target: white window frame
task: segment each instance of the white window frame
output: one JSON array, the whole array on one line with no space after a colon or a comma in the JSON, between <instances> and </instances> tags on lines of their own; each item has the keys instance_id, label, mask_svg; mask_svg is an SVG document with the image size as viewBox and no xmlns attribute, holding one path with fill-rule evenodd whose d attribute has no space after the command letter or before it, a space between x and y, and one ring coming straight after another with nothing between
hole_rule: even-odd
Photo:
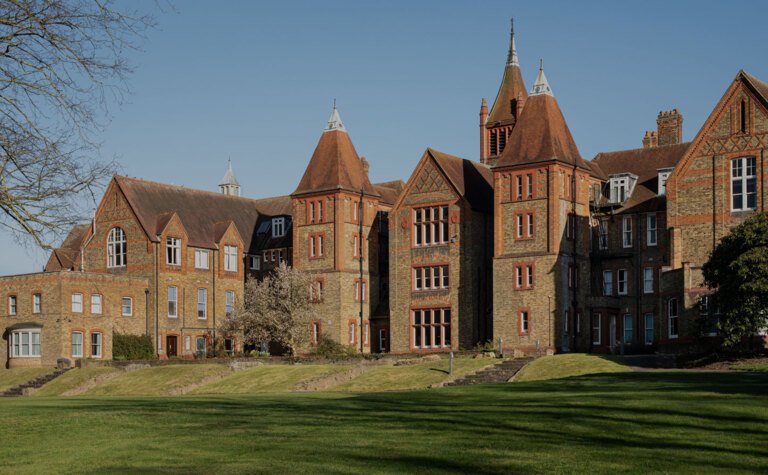
<instances>
[{"instance_id":1,"label":"white window frame","mask_svg":"<svg viewBox=\"0 0 768 475\"><path fill-rule=\"evenodd\" d=\"M593 313L592 324L592 336L591 334L592 345L602 345L602 313ZM597 338L594 337L597 336Z\"/></svg>"},{"instance_id":2,"label":"white window frame","mask_svg":"<svg viewBox=\"0 0 768 475\"><path fill-rule=\"evenodd\" d=\"M654 341L654 313L645 313L644 316L644 343L646 346L653 345ZM650 332L650 341L649 338L649 330ZM649 318L650 320L650 327L649 324Z\"/></svg>"},{"instance_id":3,"label":"white window frame","mask_svg":"<svg viewBox=\"0 0 768 475\"><path fill-rule=\"evenodd\" d=\"M235 290L225 290L225 318L231 318L235 311Z\"/></svg>"},{"instance_id":4,"label":"white window frame","mask_svg":"<svg viewBox=\"0 0 768 475\"><path fill-rule=\"evenodd\" d=\"M757 177L756 158L753 156L741 157L731 160L731 169L730 173L731 211L746 211L755 210L757 206ZM748 207L749 195L754 195L755 207ZM736 195L741 197L741 204L738 208L735 204ZM734 190L737 183L741 186L741 192L737 195ZM749 194L748 189L751 182L754 187L754 192ZM752 173L748 174L751 167ZM736 174L737 169L740 172Z\"/></svg>"},{"instance_id":5,"label":"white window frame","mask_svg":"<svg viewBox=\"0 0 768 475\"><path fill-rule=\"evenodd\" d=\"M73 292L71 295L71 311L74 313L83 313L83 294L79 292Z\"/></svg>"},{"instance_id":6,"label":"white window frame","mask_svg":"<svg viewBox=\"0 0 768 475\"><path fill-rule=\"evenodd\" d=\"M133 298L131 297L122 297L121 300L121 314L122 316L126 316L128 317L133 316ZM129 312L127 313L125 312L126 306L126 300L128 303Z\"/></svg>"},{"instance_id":7,"label":"white window frame","mask_svg":"<svg viewBox=\"0 0 768 475\"><path fill-rule=\"evenodd\" d=\"M224 270L228 272L237 272L237 260L238 250L237 246L224 245Z\"/></svg>"},{"instance_id":8,"label":"white window frame","mask_svg":"<svg viewBox=\"0 0 768 475\"><path fill-rule=\"evenodd\" d=\"M520 310L519 313L520 324L519 333L526 335L530 334L530 310Z\"/></svg>"},{"instance_id":9,"label":"white window frame","mask_svg":"<svg viewBox=\"0 0 768 475\"><path fill-rule=\"evenodd\" d=\"M416 247L424 247L444 245L448 244L450 232L449 227L449 218L448 205L437 205L433 206L419 207L413 209L413 245Z\"/></svg>"},{"instance_id":10,"label":"white window frame","mask_svg":"<svg viewBox=\"0 0 768 475\"><path fill-rule=\"evenodd\" d=\"M38 328L25 328L13 330L9 332L9 338L10 354L11 358L37 358L41 357L42 342L41 337L41 330ZM24 341L24 335L26 335L26 344ZM35 348L37 351L35 354Z\"/></svg>"},{"instance_id":11,"label":"white window frame","mask_svg":"<svg viewBox=\"0 0 768 475\"><path fill-rule=\"evenodd\" d=\"M527 238L531 238L535 235L534 218L534 217L533 213L527 213L526 215L527 229Z\"/></svg>"},{"instance_id":12,"label":"white window frame","mask_svg":"<svg viewBox=\"0 0 768 475\"><path fill-rule=\"evenodd\" d=\"M198 320L207 320L207 288L197 288L197 312ZM200 314L202 309L202 315Z\"/></svg>"},{"instance_id":13,"label":"white window frame","mask_svg":"<svg viewBox=\"0 0 768 475\"><path fill-rule=\"evenodd\" d=\"M259 255L251 255L253 256L249 256L250 262L250 269L253 270L260 270L261 264L260 266L261 260L261 259Z\"/></svg>"},{"instance_id":14,"label":"white window frame","mask_svg":"<svg viewBox=\"0 0 768 475\"><path fill-rule=\"evenodd\" d=\"M518 214L517 217L516 235L518 239L522 239L524 234L524 218L523 214Z\"/></svg>"},{"instance_id":15,"label":"white window frame","mask_svg":"<svg viewBox=\"0 0 768 475\"><path fill-rule=\"evenodd\" d=\"M623 177L619 178L610 178L610 202L615 203L622 203L628 199L629 183L628 177Z\"/></svg>"},{"instance_id":16,"label":"white window frame","mask_svg":"<svg viewBox=\"0 0 768 475\"><path fill-rule=\"evenodd\" d=\"M91 294L91 314L97 315L101 315L103 312L103 298L101 294Z\"/></svg>"},{"instance_id":17,"label":"white window frame","mask_svg":"<svg viewBox=\"0 0 768 475\"><path fill-rule=\"evenodd\" d=\"M209 250L205 249L195 249L195 269L201 269L208 270L210 267L210 254Z\"/></svg>"},{"instance_id":18,"label":"white window frame","mask_svg":"<svg viewBox=\"0 0 768 475\"><path fill-rule=\"evenodd\" d=\"M679 313L678 298L670 298L667 303L668 325L668 337L671 339L677 339L679 336ZM673 326L673 319L676 327L677 333L672 334ZM672 311L673 307L674 302L674 315Z\"/></svg>"},{"instance_id":19,"label":"white window frame","mask_svg":"<svg viewBox=\"0 0 768 475\"><path fill-rule=\"evenodd\" d=\"M116 268L125 267L127 262L127 242L124 230L119 227L113 227L109 233L107 243L107 268Z\"/></svg>"},{"instance_id":20,"label":"white window frame","mask_svg":"<svg viewBox=\"0 0 768 475\"><path fill-rule=\"evenodd\" d=\"M654 291L654 271L653 267L645 267L643 270L643 276L644 280L643 281L644 285L643 289L645 294L652 294Z\"/></svg>"},{"instance_id":21,"label":"white window frame","mask_svg":"<svg viewBox=\"0 0 768 475\"><path fill-rule=\"evenodd\" d=\"M75 331L71 333L71 354L73 358L83 358L83 349L84 337L83 332L79 331ZM79 343L76 343L75 338L76 335L79 335ZM75 350L79 345L79 353Z\"/></svg>"},{"instance_id":22,"label":"white window frame","mask_svg":"<svg viewBox=\"0 0 768 475\"><path fill-rule=\"evenodd\" d=\"M179 266L181 265L181 239L173 237L166 237L166 265Z\"/></svg>"},{"instance_id":23,"label":"white window frame","mask_svg":"<svg viewBox=\"0 0 768 475\"><path fill-rule=\"evenodd\" d=\"M633 318L632 314L627 313L623 315L623 332L622 337L625 344L631 343L634 339L634 325ZM629 322L629 339L628 336L628 329L627 322Z\"/></svg>"},{"instance_id":24,"label":"white window frame","mask_svg":"<svg viewBox=\"0 0 768 475\"><path fill-rule=\"evenodd\" d=\"M633 243L633 242L632 216L622 216L622 242L623 248L631 248Z\"/></svg>"},{"instance_id":25,"label":"white window frame","mask_svg":"<svg viewBox=\"0 0 768 475\"><path fill-rule=\"evenodd\" d=\"M17 315L18 311L18 296L16 295L9 295L8 298L8 312L9 316L12 316Z\"/></svg>"},{"instance_id":26,"label":"white window frame","mask_svg":"<svg viewBox=\"0 0 768 475\"><path fill-rule=\"evenodd\" d=\"M524 280L523 273L523 269L522 265L517 265L519 266L515 266L515 287L518 289L522 289Z\"/></svg>"},{"instance_id":27,"label":"white window frame","mask_svg":"<svg viewBox=\"0 0 768 475\"><path fill-rule=\"evenodd\" d=\"M90 345L91 354L91 358L102 358L103 354L103 336L101 332L91 332ZM94 352L94 347L98 351Z\"/></svg>"},{"instance_id":28,"label":"white window frame","mask_svg":"<svg viewBox=\"0 0 768 475\"><path fill-rule=\"evenodd\" d=\"M613 289L613 271L609 270L603 270L603 296L614 296Z\"/></svg>"},{"instance_id":29,"label":"white window frame","mask_svg":"<svg viewBox=\"0 0 768 475\"><path fill-rule=\"evenodd\" d=\"M33 295L33 309L32 313L34 314L38 314L42 313L42 294L40 293L36 293L34 294Z\"/></svg>"},{"instance_id":30,"label":"white window frame","mask_svg":"<svg viewBox=\"0 0 768 475\"><path fill-rule=\"evenodd\" d=\"M167 287L167 311L168 317L173 319L178 318L179 311L178 302L178 287L172 285Z\"/></svg>"},{"instance_id":31,"label":"white window frame","mask_svg":"<svg viewBox=\"0 0 768 475\"><path fill-rule=\"evenodd\" d=\"M666 186L668 179L672 172L670 171L662 171L658 173L658 196L662 196L666 195Z\"/></svg>"},{"instance_id":32,"label":"white window frame","mask_svg":"<svg viewBox=\"0 0 768 475\"><path fill-rule=\"evenodd\" d=\"M286 233L286 221L284 217L276 217L272 219L272 237L277 238L284 237Z\"/></svg>"},{"instance_id":33,"label":"white window frame","mask_svg":"<svg viewBox=\"0 0 768 475\"><path fill-rule=\"evenodd\" d=\"M533 288L534 282L534 266L532 265L526 265L525 270L526 268L526 280L527 288Z\"/></svg>"},{"instance_id":34,"label":"white window frame","mask_svg":"<svg viewBox=\"0 0 768 475\"><path fill-rule=\"evenodd\" d=\"M617 272L617 295L628 295L628 274L626 269L619 269ZM622 278L623 275L623 280Z\"/></svg>"},{"instance_id":35,"label":"white window frame","mask_svg":"<svg viewBox=\"0 0 768 475\"><path fill-rule=\"evenodd\" d=\"M452 336L451 331L451 307L441 307L439 308L419 308L411 310L411 336L413 348L418 350L444 348L450 348ZM428 313L430 317L430 322L426 323L425 318ZM419 323L416 323L417 313L419 318ZM429 340L429 344L427 344L427 336Z\"/></svg>"},{"instance_id":36,"label":"white window frame","mask_svg":"<svg viewBox=\"0 0 768 475\"><path fill-rule=\"evenodd\" d=\"M350 345L354 345L356 340L356 322L354 321L350 321L349 324L349 343Z\"/></svg>"},{"instance_id":37,"label":"white window frame","mask_svg":"<svg viewBox=\"0 0 768 475\"><path fill-rule=\"evenodd\" d=\"M658 221L657 217L655 213L651 213L646 216L646 242L647 246L656 246L658 239Z\"/></svg>"}]
</instances>

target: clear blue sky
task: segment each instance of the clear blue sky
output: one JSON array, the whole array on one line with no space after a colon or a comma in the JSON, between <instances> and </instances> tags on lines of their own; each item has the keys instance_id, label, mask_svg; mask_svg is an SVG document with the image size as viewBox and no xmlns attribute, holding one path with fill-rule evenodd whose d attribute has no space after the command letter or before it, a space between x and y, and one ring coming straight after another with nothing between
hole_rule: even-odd
<instances>
[{"instance_id":1,"label":"clear blue sky","mask_svg":"<svg viewBox=\"0 0 768 475\"><path fill-rule=\"evenodd\" d=\"M768 4L759 1L699 2L644 1L638 2L387 1L317 1L209 2L176 1L176 12L158 14L159 29L151 31L143 51L132 55L136 70L131 80L132 94L124 106L112 109L113 120L101 137L104 157L117 157L127 175L215 191L230 156L245 197L264 197L291 193L297 184L330 113L333 97L337 98L339 110L358 152L370 160L372 181L407 180L426 146L467 158L478 159L478 107L483 96L492 102L501 79L508 45L509 16L515 16L517 46L527 88L535 79L539 58L544 58L546 74L583 156L590 159L599 151L639 147L644 131L654 129L657 112L677 107L684 114L684 139L690 141L740 68L768 81ZM9 236L0 234L1 274L39 271L48 256L13 244ZM155 3L143 0L149 10Z\"/></svg>"}]
</instances>

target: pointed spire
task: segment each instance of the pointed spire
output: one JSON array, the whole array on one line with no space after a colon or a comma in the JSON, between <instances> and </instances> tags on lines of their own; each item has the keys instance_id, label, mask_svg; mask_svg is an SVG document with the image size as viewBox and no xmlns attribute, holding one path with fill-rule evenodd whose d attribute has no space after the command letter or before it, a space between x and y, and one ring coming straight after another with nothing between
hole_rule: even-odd
<instances>
[{"instance_id":1,"label":"pointed spire","mask_svg":"<svg viewBox=\"0 0 768 475\"><path fill-rule=\"evenodd\" d=\"M548 95L553 96L553 94L543 69L543 58L540 62L540 67L537 78L530 92L530 96L543 95Z\"/></svg>"},{"instance_id":2,"label":"pointed spire","mask_svg":"<svg viewBox=\"0 0 768 475\"><path fill-rule=\"evenodd\" d=\"M346 130L341 119L338 111L336 107L336 100L334 97L333 104L333 110L328 122L327 126L324 132L328 132L337 130L339 131L346 132Z\"/></svg>"},{"instance_id":3,"label":"pointed spire","mask_svg":"<svg viewBox=\"0 0 768 475\"><path fill-rule=\"evenodd\" d=\"M222 179L218 185L222 193L228 195L240 196L240 186L234 174L232 167L231 159L228 159L227 171Z\"/></svg>"},{"instance_id":4,"label":"pointed spire","mask_svg":"<svg viewBox=\"0 0 768 475\"><path fill-rule=\"evenodd\" d=\"M519 63L515 44L514 29L514 18L510 18L511 25L510 42L507 61L507 66L518 66L519 68Z\"/></svg>"}]
</instances>

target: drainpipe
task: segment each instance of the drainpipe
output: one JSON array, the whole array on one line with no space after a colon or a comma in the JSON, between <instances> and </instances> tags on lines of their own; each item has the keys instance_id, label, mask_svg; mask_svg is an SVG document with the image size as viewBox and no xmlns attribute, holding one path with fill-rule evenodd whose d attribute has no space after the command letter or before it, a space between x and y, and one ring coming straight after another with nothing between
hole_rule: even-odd
<instances>
[{"instance_id":1,"label":"drainpipe","mask_svg":"<svg viewBox=\"0 0 768 475\"><path fill-rule=\"evenodd\" d=\"M149 309L149 295L150 291L149 288L145 288L145 310L146 332L146 336L150 336L150 330Z\"/></svg>"},{"instance_id":2,"label":"drainpipe","mask_svg":"<svg viewBox=\"0 0 768 475\"><path fill-rule=\"evenodd\" d=\"M359 227L358 225L359 235L358 241L359 247L358 251L359 253L359 272L360 280L359 284L360 316L360 353L364 353L364 344L363 340L364 336L364 325L363 321L364 303L363 278L363 230L364 192L361 187L358 217Z\"/></svg>"},{"instance_id":3,"label":"drainpipe","mask_svg":"<svg viewBox=\"0 0 768 475\"><path fill-rule=\"evenodd\" d=\"M217 311L216 304L216 277L218 270L219 262L220 246L213 254L214 265L212 267L212 303L213 307L212 318L213 325L212 342L212 351L214 358L216 355L216 315Z\"/></svg>"},{"instance_id":4,"label":"drainpipe","mask_svg":"<svg viewBox=\"0 0 768 475\"><path fill-rule=\"evenodd\" d=\"M155 351L157 356L160 357L159 348L159 243L158 241L155 245L155 314Z\"/></svg>"}]
</instances>

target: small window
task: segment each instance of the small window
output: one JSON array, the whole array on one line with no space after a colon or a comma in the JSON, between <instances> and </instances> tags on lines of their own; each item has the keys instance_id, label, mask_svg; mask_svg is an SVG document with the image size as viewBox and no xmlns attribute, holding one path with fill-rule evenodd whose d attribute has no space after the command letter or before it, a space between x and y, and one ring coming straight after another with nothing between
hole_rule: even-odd
<instances>
[{"instance_id":1,"label":"small window","mask_svg":"<svg viewBox=\"0 0 768 475\"><path fill-rule=\"evenodd\" d=\"M209 269L209 250L197 249L195 252L195 269Z\"/></svg>"},{"instance_id":2,"label":"small window","mask_svg":"<svg viewBox=\"0 0 768 475\"><path fill-rule=\"evenodd\" d=\"M632 219L628 216L624 216L622 219L622 224L623 248L632 248Z\"/></svg>"},{"instance_id":3,"label":"small window","mask_svg":"<svg viewBox=\"0 0 768 475\"><path fill-rule=\"evenodd\" d=\"M253 270L260 270L260 264L261 260L259 256L255 255L256 256L250 256L250 269Z\"/></svg>"},{"instance_id":4,"label":"small window","mask_svg":"<svg viewBox=\"0 0 768 475\"><path fill-rule=\"evenodd\" d=\"M184 346L185 351L190 351L191 349L191 336L187 335L184 339Z\"/></svg>"},{"instance_id":5,"label":"small window","mask_svg":"<svg viewBox=\"0 0 768 475\"><path fill-rule=\"evenodd\" d=\"M277 238L285 236L286 232L285 218L283 217L272 218L272 232L273 238Z\"/></svg>"},{"instance_id":6,"label":"small window","mask_svg":"<svg viewBox=\"0 0 768 475\"><path fill-rule=\"evenodd\" d=\"M92 332L91 335L91 358L102 358L102 334L98 332Z\"/></svg>"},{"instance_id":7,"label":"small window","mask_svg":"<svg viewBox=\"0 0 768 475\"><path fill-rule=\"evenodd\" d=\"M362 297L361 296L361 282L359 279L355 279L354 287L355 301L357 302L363 301L367 301L367 288L365 279L362 282Z\"/></svg>"},{"instance_id":8,"label":"small window","mask_svg":"<svg viewBox=\"0 0 768 475\"><path fill-rule=\"evenodd\" d=\"M225 293L225 312L226 318L231 318L235 311L235 292L231 290L227 290Z\"/></svg>"},{"instance_id":9,"label":"small window","mask_svg":"<svg viewBox=\"0 0 768 475\"><path fill-rule=\"evenodd\" d=\"M91 294L91 314L102 314L102 296L99 294Z\"/></svg>"},{"instance_id":10,"label":"small window","mask_svg":"<svg viewBox=\"0 0 768 475\"><path fill-rule=\"evenodd\" d=\"M530 238L534 236L534 217L532 213L529 213L525 216L527 216L527 237Z\"/></svg>"},{"instance_id":11,"label":"small window","mask_svg":"<svg viewBox=\"0 0 768 475\"><path fill-rule=\"evenodd\" d=\"M603 272L603 296L613 296L613 272L607 270Z\"/></svg>"},{"instance_id":12,"label":"small window","mask_svg":"<svg viewBox=\"0 0 768 475\"><path fill-rule=\"evenodd\" d=\"M121 312L122 316L133 316L133 302L132 298L128 297L122 297L121 304Z\"/></svg>"},{"instance_id":13,"label":"small window","mask_svg":"<svg viewBox=\"0 0 768 475\"><path fill-rule=\"evenodd\" d=\"M532 174L528 174L526 175L527 179L527 199L532 199L533 197L534 192L533 185L533 176Z\"/></svg>"},{"instance_id":14,"label":"small window","mask_svg":"<svg viewBox=\"0 0 768 475\"><path fill-rule=\"evenodd\" d=\"M199 288L198 291L198 319L203 320L207 319L207 289L203 288Z\"/></svg>"},{"instance_id":15,"label":"small window","mask_svg":"<svg viewBox=\"0 0 768 475\"><path fill-rule=\"evenodd\" d=\"M176 286L169 286L167 291L168 309L168 318L178 318L178 290Z\"/></svg>"},{"instance_id":16,"label":"small window","mask_svg":"<svg viewBox=\"0 0 768 475\"><path fill-rule=\"evenodd\" d=\"M755 157L743 157L731 160L731 191L732 211L737 211L752 210L756 209L757 188L756 165Z\"/></svg>"},{"instance_id":17,"label":"small window","mask_svg":"<svg viewBox=\"0 0 768 475\"><path fill-rule=\"evenodd\" d=\"M599 249L604 250L608 249L608 222L605 218L599 221L598 235Z\"/></svg>"},{"instance_id":18,"label":"small window","mask_svg":"<svg viewBox=\"0 0 768 475\"><path fill-rule=\"evenodd\" d=\"M349 325L349 343L350 345L354 345L355 343L356 329L356 322L350 320Z\"/></svg>"},{"instance_id":19,"label":"small window","mask_svg":"<svg viewBox=\"0 0 768 475\"><path fill-rule=\"evenodd\" d=\"M592 345L601 345L602 332L601 329L602 321L600 312L593 314L592 333Z\"/></svg>"},{"instance_id":20,"label":"small window","mask_svg":"<svg viewBox=\"0 0 768 475\"><path fill-rule=\"evenodd\" d=\"M83 293L73 293L71 296L71 311L75 313L83 313Z\"/></svg>"},{"instance_id":21,"label":"small window","mask_svg":"<svg viewBox=\"0 0 768 475\"><path fill-rule=\"evenodd\" d=\"M634 338L633 333L633 318L631 314L625 314L623 322L623 341L625 344L629 344L633 342Z\"/></svg>"},{"instance_id":22,"label":"small window","mask_svg":"<svg viewBox=\"0 0 768 475\"><path fill-rule=\"evenodd\" d=\"M230 272L237 272L238 248L235 246L231 246L225 245L224 248L225 261L224 262L224 270Z\"/></svg>"},{"instance_id":23,"label":"small window","mask_svg":"<svg viewBox=\"0 0 768 475\"><path fill-rule=\"evenodd\" d=\"M644 327L645 335L644 339L645 341L645 345L653 345L654 341L654 316L651 312L644 315Z\"/></svg>"},{"instance_id":24,"label":"small window","mask_svg":"<svg viewBox=\"0 0 768 475\"><path fill-rule=\"evenodd\" d=\"M230 356L234 355L235 346L234 339L232 338L225 338L224 341L224 349L226 354Z\"/></svg>"},{"instance_id":25,"label":"small window","mask_svg":"<svg viewBox=\"0 0 768 475\"><path fill-rule=\"evenodd\" d=\"M516 181L516 199L518 200L522 200L523 196L523 179L522 175L518 175L515 177Z\"/></svg>"},{"instance_id":26,"label":"small window","mask_svg":"<svg viewBox=\"0 0 768 475\"><path fill-rule=\"evenodd\" d=\"M627 271L624 269L619 269L617 273L618 293L620 295L628 295Z\"/></svg>"},{"instance_id":27,"label":"small window","mask_svg":"<svg viewBox=\"0 0 768 475\"><path fill-rule=\"evenodd\" d=\"M169 265L179 266L181 262L181 240L177 238L171 237L166 238L166 263Z\"/></svg>"},{"instance_id":28,"label":"small window","mask_svg":"<svg viewBox=\"0 0 768 475\"><path fill-rule=\"evenodd\" d=\"M657 219L656 214L648 214L646 221L647 232L647 236L646 242L648 246L657 246Z\"/></svg>"},{"instance_id":29,"label":"small window","mask_svg":"<svg viewBox=\"0 0 768 475\"><path fill-rule=\"evenodd\" d=\"M315 321L311 323L311 344L316 345L320 342L321 334L320 326L320 322Z\"/></svg>"},{"instance_id":30,"label":"small window","mask_svg":"<svg viewBox=\"0 0 768 475\"><path fill-rule=\"evenodd\" d=\"M529 312L526 310L524 310L519 312L520 322L520 334L529 334L530 330Z\"/></svg>"},{"instance_id":31,"label":"small window","mask_svg":"<svg viewBox=\"0 0 768 475\"><path fill-rule=\"evenodd\" d=\"M668 333L669 338L678 338L679 334L679 325L678 306L678 302L676 298L671 298L668 302L668 320L669 324Z\"/></svg>"},{"instance_id":32,"label":"small window","mask_svg":"<svg viewBox=\"0 0 768 475\"><path fill-rule=\"evenodd\" d=\"M643 273L644 271L644 293L649 294L653 293L654 289L653 267L645 267Z\"/></svg>"},{"instance_id":33,"label":"small window","mask_svg":"<svg viewBox=\"0 0 768 475\"><path fill-rule=\"evenodd\" d=\"M73 332L71 336L72 338L71 346L72 352L72 358L83 358L83 332Z\"/></svg>"},{"instance_id":34,"label":"small window","mask_svg":"<svg viewBox=\"0 0 768 475\"><path fill-rule=\"evenodd\" d=\"M41 313L42 299L42 298L40 293L37 293L33 294L33 313L37 314Z\"/></svg>"},{"instance_id":35,"label":"small window","mask_svg":"<svg viewBox=\"0 0 768 475\"><path fill-rule=\"evenodd\" d=\"M9 315L13 316L17 314L18 306L17 296L16 295L12 295L8 297L8 309Z\"/></svg>"}]
</instances>

